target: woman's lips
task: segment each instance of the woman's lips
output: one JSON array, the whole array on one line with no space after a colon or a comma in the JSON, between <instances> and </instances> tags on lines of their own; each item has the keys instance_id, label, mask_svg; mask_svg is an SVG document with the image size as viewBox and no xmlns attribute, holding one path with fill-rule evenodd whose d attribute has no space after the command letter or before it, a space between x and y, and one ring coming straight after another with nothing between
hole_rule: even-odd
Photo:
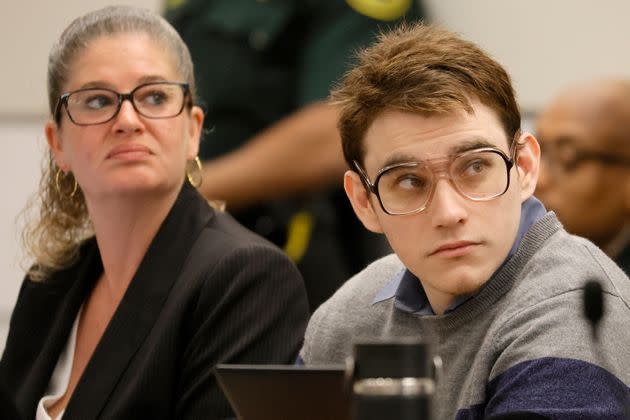
<instances>
[{"instance_id":1,"label":"woman's lips","mask_svg":"<svg viewBox=\"0 0 630 420\"><path fill-rule=\"evenodd\" d=\"M129 159L131 160L145 157L150 154L151 154L150 149L145 146L141 145L126 145L122 146L118 146L114 148L108 153L107 158L125 159Z\"/></svg>"}]
</instances>

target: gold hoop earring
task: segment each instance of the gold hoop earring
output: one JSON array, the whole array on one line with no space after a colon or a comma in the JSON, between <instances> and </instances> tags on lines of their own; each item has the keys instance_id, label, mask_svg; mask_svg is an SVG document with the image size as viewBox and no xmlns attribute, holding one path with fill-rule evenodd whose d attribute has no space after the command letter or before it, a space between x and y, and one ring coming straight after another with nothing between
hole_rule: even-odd
<instances>
[{"instance_id":1,"label":"gold hoop earring","mask_svg":"<svg viewBox=\"0 0 630 420\"><path fill-rule=\"evenodd\" d=\"M68 198L72 198L75 194L77 192L78 186L76 179L73 176L73 186L72 190L69 194L63 192L61 186L60 188L61 176L63 173L64 178L68 176L69 176L70 172L66 173L64 173L59 167L58 169L55 176L55 186L57 190L58 193L63 197Z\"/></svg>"},{"instance_id":2,"label":"gold hoop earring","mask_svg":"<svg viewBox=\"0 0 630 420\"><path fill-rule=\"evenodd\" d=\"M197 155L195 158L187 163L186 171L186 175L189 182L193 187L197 188L201 185L203 181L202 170L202 163Z\"/></svg>"}]
</instances>

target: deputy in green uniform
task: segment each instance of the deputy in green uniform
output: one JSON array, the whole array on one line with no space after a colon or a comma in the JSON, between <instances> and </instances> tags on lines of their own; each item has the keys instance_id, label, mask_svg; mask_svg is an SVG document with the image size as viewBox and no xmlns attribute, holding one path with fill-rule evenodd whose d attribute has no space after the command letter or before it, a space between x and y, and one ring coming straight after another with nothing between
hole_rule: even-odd
<instances>
[{"instance_id":1,"label":"deputy in green uniform","mask_svg":"<svg viewBox=\"0 0 630 420\"><path fill-rule=\"evenodd\" d=\"M203 162L203 183L200 190L207 198L225 200L230 212L245 225L279 245L295 260L304 277L312 310L332 294L340 284L370 261L388 250L381 238L368 233L357 222L341 188L342 174L346 170L336 127L337 110L325 101L332 85L346 71L355 50L370 43L381 29L405 19L414 21L422 16L418 1L401 0L168 0L166 15L190 48L194 60L200 102L206 106L205 135L199 152Z\"/></svg>"}]
</instances>

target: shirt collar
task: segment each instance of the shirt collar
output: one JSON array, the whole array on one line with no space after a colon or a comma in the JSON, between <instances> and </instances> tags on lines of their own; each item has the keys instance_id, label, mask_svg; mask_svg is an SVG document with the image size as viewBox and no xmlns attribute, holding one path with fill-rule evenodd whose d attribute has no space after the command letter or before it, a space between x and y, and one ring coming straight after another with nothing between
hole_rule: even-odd
<instances>
[{"instance_id":1,"label":"shirt collar","mask_svg":"<svg viewBox=\"0 0 630 420\"><path fill-rule=\"evenodd\" d=\"M397 273L376 295L371 304L374 304L394 298L395 300L394 304L396 308L406 312L421 315L434 315L425 292L419 279L412 273L408 269L404 268ZM532 196L525 201L522 205L521 217L517 234L514 242L505 261L501 265L499 269L515 254L523 238L531 226L546 214L546 210L543 205L539 200ZM457 297L451 305L447 308L446 312L452 311L475 295L463 295Z\"/></svg>"}]
</instances>

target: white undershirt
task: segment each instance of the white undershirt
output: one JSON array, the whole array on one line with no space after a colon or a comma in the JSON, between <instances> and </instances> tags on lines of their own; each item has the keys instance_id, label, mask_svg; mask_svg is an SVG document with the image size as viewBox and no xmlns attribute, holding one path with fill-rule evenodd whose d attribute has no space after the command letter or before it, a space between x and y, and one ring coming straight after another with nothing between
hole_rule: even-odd
<instances>
[{"instance_id":1,"label":"white undershirt","mask_svg":"<svg viewBox=\"0 0 630 420\"><path fill-rule=\"evenodd\" d=\"M48 409L55 403L64 396L68 388L71 371L75 352L78 324L82 308L79 310L68 339L64 348L60 355L51 377L46 391L43 396L39 401L36 410L35 420L60 420L65 412L64 408L55 419L52 419L48 413Z\"/></svg>"}]
</instances>

